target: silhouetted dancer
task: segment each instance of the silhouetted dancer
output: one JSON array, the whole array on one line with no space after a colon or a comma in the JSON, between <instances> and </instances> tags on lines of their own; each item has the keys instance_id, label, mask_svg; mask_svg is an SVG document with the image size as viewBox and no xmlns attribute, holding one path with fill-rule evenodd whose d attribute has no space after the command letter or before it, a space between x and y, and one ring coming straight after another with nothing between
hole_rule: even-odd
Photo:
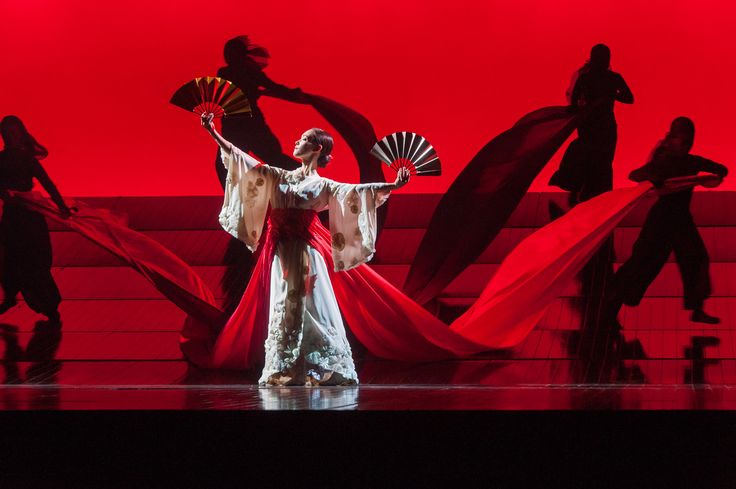
<instances>
[{"instance_id":1,"label":"silhouetted dancer","mask_svg":"<svg viewBox=\"0 0 736 489\"><path fill-rule=\"evenodd\" d=\"M217 75L230 81L240 88L246 95L251 105L251 113L226 117L222 119L222 135L243 151L252 153L261 160L271 165L290 170L298 166L295 160L282 152L281 144L266 122L263 114L258 105L258 100L264 93L297 102L302 95L301 90L289 88L274 82L262 71L268 64L269 54L265 48L252 44L247 36L238 36L226 42L224 49L225 66L218 70ZM232 313L240 300L250 277L252 266L251 254L243 244L235 239L230 239L223 260L226 267L221 283L227 300L223 307L226 313ZM227 172L218 150L215 165L219 181L224 190Z\"/></svg>"},{"instance_id":2,"label":"silhouetted dancer","mask_svg":"<svg viewBox=\"0 0 736 489\"><path fill-rule=\"evenodd\" d=\"M639 304L649 286L660 272L673 250L683 283L685 309L692 310L691 321L717 325L721 320L704 312L704 301L710 296L711 290L708 253L690 211L692 188L661 195L651 209L635 244L630 258L615 274L615 289L612 300L611 315L615 317L623 304L634 306ZM723 178L729 173L725 166L689 153L693 145L695 130L693 122L687 117L678 117L672 123L668 133L655 149L649 163L631 172L629 178L634 181L651 181L656 187L669 178L695 175L700 172L708 172Z\"/></svg>"},{"instance_id":3,"label":"silhouetted dancer","mask_svg":"<svg viewBox=\"0 0 736 489\"><path fill-rule=\"evenodd\" d=\"M598 44L592 48L589 61L578 71L569 93L569 102L574 109L588 109L578 126L578 138L571 143L564 155L558 170L552 177L549 183L571 192L571 203L584 201L612 189L612 165L617 139L617 126L613 110L615 101L632 104L634 100L632 93L621 75L610 70L611 51L606 45Z\"/></svg>"},{"instance_id":4,"label":"silhouetted dancer","mask_svg":"<svg viewBox=\"0 0 736 489\"><path fill-rule=\"evenodd\" d=\"M232 82L244 92L250 103L252 113L226 117L222 119L222 135L243 151L251 152L259 159L271 165L290 170L297 168L299 164L290 156L283 153L280 142L267 124L263 114L258 105L258 99L263 95L269 95L294 102L304 103L301 89L292 89L271 80L263 71L268 64L269 54L265 48L252 44L247 36L238 36L226 42L224 49L224 57L226 65L218 70L217 75ZM226 172L218 151L216 163L216 169L221 186L225 188Z\"/></svg>"},{"instance_id":5,"label":"silhouetted dancer","mask_svg":"<svg viewBox=\"0 0 736 489\"><path fill-rule=\"evenodd\" d=\"M0 242L5 254L0 280L4 291L4 300L0 307L0 315L16 305L16 295L20 292L31 309L45 315L54 323L60 320L58 309L61 298L58 288L51 274L52 252L48 226L43 216L6 198L0 222ZM48 156L48 151L35 140L17 116L6 116L0 123L0 133L4 142L4 149L0 154L0 191L32 191L34 177L39 181L63 214L69 215L70 209L64 202L59 192L38 160Z\"/></svg>"},{"instance_id":6,"label":"silhouetted dancer","mask_svg":"<svg viewBox=\"0 0 736 489\"><path fill-rule=\"evenodd\" d=\"M601 43L591 49L590 59L577 73L568 94L571 107L575 110L584 110L578 125L578 137L570 144L563 157L558 171L552 176L550 183L570 192L569 198L570 206L585 201L612 189L613 183L613 171L612 167L617 139L617 126L613 110L615 102L633 103L633 96L622 76L610 70L610 49ZM581 272L583 296L581 305L584 325L593 329L587 333L594 335L605 318L604 298L610 291L614 257L613 240L608 238Z\"/></svg>"}]
</instances>

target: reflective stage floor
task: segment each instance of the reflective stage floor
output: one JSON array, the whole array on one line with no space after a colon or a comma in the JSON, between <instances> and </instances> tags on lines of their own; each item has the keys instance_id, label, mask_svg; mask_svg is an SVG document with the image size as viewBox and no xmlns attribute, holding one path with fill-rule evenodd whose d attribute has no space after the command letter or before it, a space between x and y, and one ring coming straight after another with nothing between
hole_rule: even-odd
<instances>
[{"instance_id":1,"label":"reflective stage floor","mask_svg":"<svg viewBox=\"0 0 736 489\"><path fill-rule=\"evenodd\" d=\"M5 410L275 410L376 410L380 411L493 410L700 410L732 410L736 404L736 388L719 386L672 386L660 385L638 386L604 385L592 386L519 386L515 387L404 385L365 385L358 387L295 387L263 388L252 385L200 386L161 386L121 385L70 386L25 385L1 388L0 403Z\"/></svg>"}]
</instances>

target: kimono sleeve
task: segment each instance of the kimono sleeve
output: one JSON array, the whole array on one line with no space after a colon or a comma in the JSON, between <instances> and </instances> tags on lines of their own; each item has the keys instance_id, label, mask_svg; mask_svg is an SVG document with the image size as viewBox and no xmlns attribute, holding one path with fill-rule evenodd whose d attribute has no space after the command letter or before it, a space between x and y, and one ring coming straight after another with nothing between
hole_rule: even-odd
<instances>
[{"instance_id":1,"label":"kimono sleeve","mask_svg":"<svg viewBox=\"0 0 736 489\"><path fill-rule=\"evenodd\" d=\"M251 251L255 251L259 242L271 196L283 170L263 164L240 150L233 147L232 152L221 150L222 161L228 171L226 180L223 205L219 217L219 221L224 230L236 238L244 242Z\"/></svg>"},{"instance_id":2,"label":"kimono sleeve","mask_svg":"<svg viewBox=\"0 0 736 489\"><path fill-rule=\"evenodd\" d=\"M375 244L377 229L376 209L388 199L390 191L385 189L386 184L364 184L354 185L331 182L329 186L329 197L328 201L333 258L335 271L349 270L370 260L375 252Z\"/></svg>"}]
</instances>

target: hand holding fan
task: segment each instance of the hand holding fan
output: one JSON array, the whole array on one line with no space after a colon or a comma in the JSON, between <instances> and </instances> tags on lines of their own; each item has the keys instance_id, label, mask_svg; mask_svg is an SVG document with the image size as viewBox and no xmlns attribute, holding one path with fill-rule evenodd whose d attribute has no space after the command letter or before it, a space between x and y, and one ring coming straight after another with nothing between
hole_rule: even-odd
<instances>
[{"instance_id":1,"label":"hand holding fan","mask_svg":"<svg viewBox=\"0 0 736 489\"><path fill-rule=\"evenodd\" d=\"M215 77L200 77L192 80L181 87L175 92L169 103L195 113L200 116L206 113L211 113L217 118L230 115L251 112L250 104L242 90L226 79Z\"/></svg>"},{"instance_id":2,"label":"hand holding fan","mask_svg":"<svg viewBox=\"0 0 736 489\"><path fill-rule=\"evenodd\" d=\"M412 175L431 176L437 176L441 174L441 168L440 161L433 147L424 137L412 132L396 132L385 137L373 146L371 153L397 172L401 168L408 168Z\"/></svg>"}]
</instances>

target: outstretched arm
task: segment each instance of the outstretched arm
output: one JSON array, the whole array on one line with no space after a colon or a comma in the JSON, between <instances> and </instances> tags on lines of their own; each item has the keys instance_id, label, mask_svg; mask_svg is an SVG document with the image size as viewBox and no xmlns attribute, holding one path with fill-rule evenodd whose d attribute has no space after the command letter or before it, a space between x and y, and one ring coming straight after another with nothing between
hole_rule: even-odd
<instances>
[{"instance_id":1,"label":"outstretched arm","mask_svg":"<svg viewBox=\"0 0 736 489\"><path fill-rule=\"evenodd\" d=\"M655 177L655 176L651 170L651 165L645 165L641 167L630 172L629 179L635 182L640 182L650 180Z\"/></svg>"},{"instance_id":2,"label":"outstretched arm","mask_svg":"<svg viewBox=\"0 0 736 489\"><path fill-rule=\"evenodd\" d=\"M298 103L306 103L304 99L304 94L300 88L290 88L284 85L275 82L266 76L265 73L261 72L262 78L260 81L261 85L264 89L265 94L293 102Z\"/></svg>"},{"instance_id":3,"label":"outstretched arm","mask_svg":"<svg viewBox=\"0 0 736 489\"><path fill-rule=\"evenodd\" d=\"M379 191L391 191L396 190L402 187L408 183L410 178L410 173L409 168L401 167L397 173L396 180L392 183L380 183L358 184L369 186Z\"/></svg>"}]
</instances>

